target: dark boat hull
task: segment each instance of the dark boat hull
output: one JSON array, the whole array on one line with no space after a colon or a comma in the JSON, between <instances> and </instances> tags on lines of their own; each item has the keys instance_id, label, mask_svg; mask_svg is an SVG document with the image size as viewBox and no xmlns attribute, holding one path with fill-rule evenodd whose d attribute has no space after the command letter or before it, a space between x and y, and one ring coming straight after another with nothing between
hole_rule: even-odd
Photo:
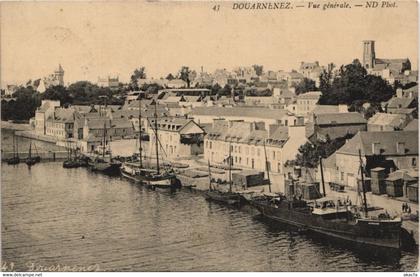
<instances>
[{"instance_id":1,"label":"dark boat hull","mask_svg":"<svg viewBox=\"0 0 420 277\"><path fill-rule=\"evenodd\" d=\"M111 176L116 176L120 175L120 168L121 164L120 163L100 162L91 162L93 163L89 163L89 168L91 171L103 173L103 174Z\"/></svg>"},{"instance_id":2,"label":"dark boat hull","mask_svg":"<svg viewBox=\"0 0 420 277\"><path fill-rule=\"evenodd\" d=\"M40 162L40 157L32 157L34 158L30 158L26 159L25 163L29 166L31 166L39 162Z\"/></svg>"},{"instance_id":3,"label":"dark boat hull","mask_svg":"<svg viewBox=\"0 0 420 277\"><path fill-rule=\"evenodd\" d=\"M127 171L123 168L121 170L121 175L125 178L131 181L142 184L146 187L153 189L159 188L162 189L177 189L181 188L181 185L175 174L146 175L136 174L135 173Z\"/></svg>"},{"instance_id":4,"label":"dark boat hull","mask_svg":"<svg viewBox=\"0 0 420 277\"><path fill-rule=\"evenodd\" d=\"M222 203L228 205L239 205L242 203L242 199L239 194L227 192L222 192L215 190L211 191L207 191L205 192L205 196L206 200L211 201Z\"/></svg>"},{"instance_id":5,"label":"dark boat hull","mask_svg":"<svg viewBox=\"0 0 420 277\"><path fill-rule=\"evenodd\" d=\"M361 220L354 224L350 224L345 222L340 222L332 220L325 220L318 216L300 212L292 208L290 209L286 206L281 206L277 208L267 204L260 203L257 201L251 201L251 204L260 211L262 215L276 222L283 223L297 227L301 230L305 230L334 239L347 242L354 245L353 246L378 250L379 249L385 249L399 254L400 248L400 239L401 223L395 222L395 224L383 223L379 221L375 222L365 222Z\"/></svg>"},{"instance_id":6,"label":"dark boat hull","mask_svg":"<svg viewBox=\"0 0 420 277\"><path fill-rule=\"evenodd\" d=\"M8 160L7 159L7 163L10 165L15 165L20 163L20 159L18 158L12 158Z\"/></svg>"}]
</instances>

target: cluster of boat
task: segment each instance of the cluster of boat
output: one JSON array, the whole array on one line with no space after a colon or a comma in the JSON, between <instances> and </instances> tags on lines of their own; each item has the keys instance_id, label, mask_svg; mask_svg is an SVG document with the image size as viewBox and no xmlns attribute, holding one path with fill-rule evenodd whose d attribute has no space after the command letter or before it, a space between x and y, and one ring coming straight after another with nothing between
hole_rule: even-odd
<instances>
[{"instance_id":1,"label":"cluster of boat","mask_svg":"<svg viewBox=\"0 0 420 277\"><path fill-rule=\"evenodd\" d=\"M6 160L7 164L12 165L16 165L20 163L20 162L24 162L29 166L35 165L35 164L40 162L41 161L41 157L39 156L37 152L36 146L34 143L35 152L35 156L32 152L32 141L30 141L28 156L25 160L19 157L18 146L19 148L18 140L15 135L15 133L13 133L13 157L10 158Z\"/></svg>"},{"instance_id":2,"label":"cluster of boat","mask_svg":"<svg viewBox=\"0 0 420 277\"><path fill-rule=\"evenodd\" d=\"M267 172L269 193L250 191L233 191L231 174L232 164L231 147L229 147L228 165L229 163L228 187L216 184L212 178L210 161L208 162L209 188L203 193L208 201L214 201L231 206L250 205L255 208L264 216L271 219L278 224L292 225L302 230L309 231L333 239L348 242L352 245L360 246L364 249L373 248L382 248L388 251L395 250L400 250L401 244L402 219L398 217L392 217L385 213L374 216L369 214L363 185L363 206L357 206L347 202L333 201L329 199L321 198L315 201L305 200L299 195L286 195L279 193L271 193L271 185L268 167ZM154 133L156 150L156 163L145 163L142 149L141 106L139 106L139 155L123 160L119 160L112 157L111 152L105 149L106 141L106 124L104 128L103 147L95 156L88 157L77 154L77 151L69 151L67 160L62 163L64 168L86 167L93 171L109 175L119 176L152 189L161 188L173 191L181 188L181 183L171 166L162 166L159 161L159 149L160 143L158 138L157 115L155 107L155 120ZM34 164L39 158L31 156L31 143L27 163ZM360 164L362 184L364 184L363 176L364 168L360 158ZM20 159L14 156L8 163L13 163ZM321 163L321 176L322 174L322 161ZM291 182L296 182L292 177Z\"/></svg>"}]
</instances>

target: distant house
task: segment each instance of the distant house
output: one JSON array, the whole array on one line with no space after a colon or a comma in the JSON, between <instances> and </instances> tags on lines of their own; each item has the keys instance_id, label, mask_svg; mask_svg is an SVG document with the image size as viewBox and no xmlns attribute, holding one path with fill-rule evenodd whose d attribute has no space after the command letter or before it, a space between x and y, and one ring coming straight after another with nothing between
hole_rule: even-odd
<instances>
[{"instance_id":1,"label":"distant house","mask_svg":"<svg viewBox=\"0 0 420 277\"><path fill-rule=\"evenodd\" d=\"M377 113L371 117L368 121L367 130L370 131L391 131L402 130L406 125L408 121L408 118L403 114L395 114L381 113Z\"/></svg>"},{"instance_id":2,"label":"distant house","mask_svg":"<svg viewBox=\"0 0 420 277\"><path fill-rule=\"evenodd\" d=\"M320 66L318 61L314 61L316 62L301 62L300 69L299 67L299 72L306 78L310 79L316 82L316 85L319 86L319 78L324 69L322 66Z\"/></svg>"},{"instance_id":3,"label":"distant house","mask_svg":"<svg viewBox=\"0 0 420 277\"><path fill-rule=\"evenodd\" d=\"M207 123L212 123L214 119L239 120L243 120L247 122L265 122L266 125L275 124L287 126L299 125L303 125L303 118L294 115L286 110L280 109L272 109L265 107L246 106L224 107L212 106L214 107L197 107L192 109L190 115L198 124Z\"/></svg>"},{"instance_id":4,"label":"distant house","mask_svg":"<svg viewBox=\"0 0 420 277\"><path fill-rule=\"evenodd\" d=\"M398 88L396 91L396 97L399 98L418 98L418 85L416 85L412 87L407 89Z\"/></svg>"},{"instance_id":5,"label":"distant house","mask_svg":"<svg viewBox=\"0 0 420 277\"><path fill-rule=\"evenodd\" d=\"M348 112L346 113L330 113L313 115L314 137L319 140L325 140L327 136L331 139L335 139L340 137L344 137L348 135L354 135L360 131L365 131L366 129L367 120L360 114L356 112Z\"/></svg>"},{"instance_id":6,"label":"distant house","mask_svg":"<svg viewBox=\"0 0 420 277\"><path fill-rule=\"evenodd\" d=\"M296 98L296 113L299 115L307 115L312 112L315 108L322 94L320 91L312 91L307 93L299 94Z\"/></svg>"},{"instance_id":7,"label":"distant house","mask_svg":"<svg viewBox=\"0 0 420 277\"><path fill-rule=\"evenodd\" d=\"M60 101L48 100L42 100L41 105L35 112L35 121L34 119L35 126L35 130L36 134L41 135L46 135L46 120L54 115L54 112L56 107L60 107Z\"/></svg>"},{"instance_id":8,"label":"distant house","mask_svg":"<svg viewBox=\"0 0 420 277\"><path fill-rule=\"evenodd\" d=\"M271 125L267 125L262 122L247 122L239 120L221 120L214 120L212 127L206 129L207 133L204 142L204 158L214 164L229 164L229 146L231 149L231 163L236 167L255 169L261 171L266 171L265 154L267 155L267 166L271 172L282 173L286 161L294 159L298 151L299 147L307 142L304 132L304 126L282 126L275 124Z\"/></svg>"},{"instance_id":9,"label":"distant house","mask_svg":"<svg viewBox=\"0 0 420 277\"><path fill-rule=\"evenodd\" d=\"M404 109L416 108L417 106L417 101L415 98L411 98L405 97L401 98L397 97L393 97L388 101L384 104L385 111L392 114L399 113L399 110Z\"/></svg>"},{"instance_id":10,"label":"distant house","mask_svg":"<svg viewBox=\"0 0 420 277\"><path fill-rule=\"evenodd\" d=\"M112 120L108 118L100 117L102 118L85 118L83 129L83 139L79 141L79 145L82 151L87 152L91 152L95 151L98 146L108 146L111 140L116 140L130 138L134 138L134 128L133 123L129 120L124 118L120 118ZM105 138L105 145L104 145L104 136Z\"/></svg>"},{"instance_id":11,"label":"distant house","mask_svg":"<svg viewBox=\"0 0 420 277\"><path fill-rule=\"evenodd\" d=\"M159 144L163 153L161 153L164 158L173 160L182 157L189 157L195 155L203 154L203 146L204 130L196 123L192 119L178 118L168 118L159 119L157 123ZM149 129L150 145L150 156L156 156L153 150L155 149L156 145L155 132L153 129Z\"/></svg>"},{"instance_id":12,"label":"distant house","mask_svg":"<svg viewBox=\"0 0 420 277\"><path fill-rule=\"evenodd\" d=\"M52 136L58 139L63 140L73 137L73 133L74 123L75 120L74 115L75 111L71 108L64 108L56 107L53 114L47 118L45 122L46 130L46 135Z\"/></svg>"},{"instance_id":13,"label":"distant house","mask_svg":"<svg viewBox=\"0 0 420 277\"><path fill-rule=\"evenodd\" d=\"M336 180L341 183L356 188L360 165L359 160L359 150L361 150L362 158L367 172L374 168L380 167L384 168L386 173L394 171L398 169L408 169L406 170L418 169L418 131L385 131L381 132L359 132L335 153L336 157L337 176Z\"/></svg>"},{"instance_id":14,"label":"distant house","mask_svg":"<svg viewBox=\"0 0 420 277\"><path fill-rule=\"evenodd\" d=\"M184 81L180 79L172 79L174 80L170 80L166 82L166 87L175 89L178 88L186 88L187 86L187 82Z\"/></svg>"}]
</instances>

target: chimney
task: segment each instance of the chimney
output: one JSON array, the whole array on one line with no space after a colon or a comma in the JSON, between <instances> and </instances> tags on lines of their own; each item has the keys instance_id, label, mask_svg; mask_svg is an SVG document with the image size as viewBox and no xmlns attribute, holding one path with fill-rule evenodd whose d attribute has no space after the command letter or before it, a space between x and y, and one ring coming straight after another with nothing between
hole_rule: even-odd
<instances>
[{"instance_id":1,"label":"chimney","mask_svg":"<svg viewBox=\"0 0 420 277\"><path fill-rule=\"evenodd\" d=\"M402 98L403 96L403 92L402 88L397 88L396 93L396 94L398 98Z\"/></svg>"}]
</instances>

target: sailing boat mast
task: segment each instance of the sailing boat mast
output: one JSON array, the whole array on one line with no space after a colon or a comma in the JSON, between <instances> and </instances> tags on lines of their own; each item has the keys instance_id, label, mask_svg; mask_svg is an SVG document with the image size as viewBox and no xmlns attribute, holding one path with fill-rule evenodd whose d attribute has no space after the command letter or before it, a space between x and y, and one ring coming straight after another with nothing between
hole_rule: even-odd
<instances>
[{"instance_id":1,"label":"sailing boat mast","mask_svg":"<svg viewBox=\"0 0 420 277\"><path fill-rule=\"evenodd\" d=\"M229 142L229 159L228 157L229 163L229 192L232 192L232 175L231 177L232 164L233 160L232 162L231 149L231 142Z\"/></svg>"},{"instance_id":2,"label":"sailing boat mast","mask_svg":"<svg viewBox=\"0 0 420 277\"><path fill-rule=\"evenodd\" d=\"M31 159L31 153L32 143L30 140L29 153L29 159Z\"/></svg>"},{"instance_id":3,"label":"sailing boat mast","mask_svg":"<svg viewBox=\"0 0 420 277\"><path fill-rule=\"evenodd\" d=\"M368 213L367 204L365 188L364 175L364 170L362 160L361 151L359 148L359 155L360 165L361 179L362 183L362 187L364 202L364 207L365 215L367 218Z\"/></svg>"},{"instance_id":4,"label":"sailing boat mast","mask_svg":"<svg viewBox=\"0 0 420 277\"><path fill-rule=\"evenodd\" d=\"M319 159L320 167L321 179L323 191L323 195L325 198L326 194L325 185L324 179L323 168L322 160L322 156L320 156Z\"/></svg>"},{"instance_id":5,"label":"sailing boat mast","mask_svg":"<svg viewBox=\"0 0 420 277\"><path fill-rule=\"evenodd\" d=\"M106 137L106 118L104 122L103 135L103 143L102 156L104 159L105 155L105 151Z\"/></svg>"},{"instance_id":6,"label":"sailing boat mast","mask_svg":"<svg viewBox=\"0 0 420 277\"><path fill-rule=\"evenodd\" d=\"M208 165L209 179L209 191L213 190L212 189L212 180L211 173L210 164L210 160L208 160Z\"/></svg>"},{"instance_id":7,"label":"sailing boat mast","mask_svg":"<svg viewBox=\"0 0 420 277\"><path fill-rule=\"evenodd\" d=\"M19 154L18 143L18 137L15 137L16 147L16 158L19 158Z\"/></svg>"},{"instance_id":8,"label":"sailing boat mast","mask_svg":"<svg viewBox=\"0 0 420 277\"><path fill-rule=\"evenodd\" d=\"M139 119L138 117L139 123L139 153L140 157L139 164L140 168L142 168L142 129L141 118L142 120L141 113L141 96L139 93Z\"/></svg>"},{"instance_id":9,"label":"sailing boat mast","mask_svg":"<svg viewBox=\"0 0 420 277\"><path fill-rule=\"evenodd\" d=\"M13 158L16 158L16 154L15 143L15 132L13 132Z\"/></svg>"},{"instance_id":10,"label":"sailing boat mast","mask_svg":"<svg viewBox=\"0 0 420 277\"><path fill-rule=\"evenodd\" d=\"M269 172L269 168L267 158L267 154L266 150L265 139L263 143L264 148L265 162L267 176L269 184L269 191L271 194L271 184Z\"/></svg>"},{"instance_id":11,"label":"sailing boat mast","mask_svg":"<svg viewBox=\"0 0 420 277\"><path fill-rule=\"evenodd\" d=\"M157 170L157 174L160 174L159 159L159 154L158 137L158 131L157 114L157 100L155 103L155 110L154 114L155 120L155 136L156 156Z\"/></svg>"}]
</instances>

